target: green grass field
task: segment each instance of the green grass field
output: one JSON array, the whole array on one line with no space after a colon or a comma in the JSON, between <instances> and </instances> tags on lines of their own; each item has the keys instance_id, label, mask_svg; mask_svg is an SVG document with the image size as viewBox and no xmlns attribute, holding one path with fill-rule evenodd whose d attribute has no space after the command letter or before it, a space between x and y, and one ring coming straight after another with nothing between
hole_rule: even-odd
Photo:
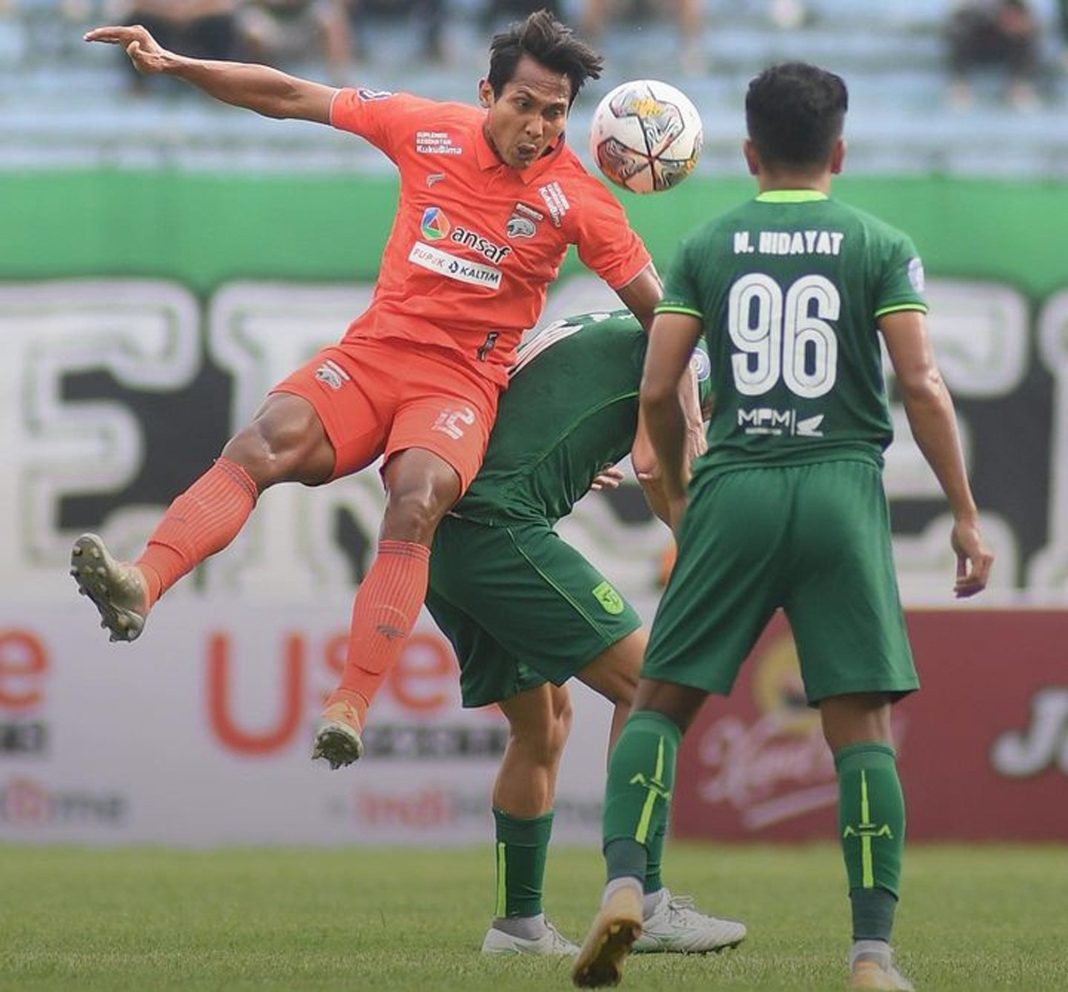
<instances>
[{"instance_id":1,"label":"green grass field","mask_svg":"<svg viewBox=\"0 0 1068 992\"><path fill-rule=\"evenodd\" d=\"M241 850L198 852L140 849L102 851L0 846L0 988L7 990L320 990L512 992L569 988L569 962L540 959L482 959L477 951L493 902L492 852L486 848L447 851L351 849L336 852ZM900 964L921 991L993 989L1038 992L1068 989L1065 930L1068 907L1068 847L912 847L896 935ZM676 844L669 847L666 878L675 892L695 895L704 909L746 919L751 936L738 950L716 957L632 956L622 987L635 990L808 990L845 988L848 907L838 852L834 847L710 847ZM602 869L593 851L563 848L551 853L546 908L563 932L579 940L597 904Z\"/></svg>"}]
</instances>

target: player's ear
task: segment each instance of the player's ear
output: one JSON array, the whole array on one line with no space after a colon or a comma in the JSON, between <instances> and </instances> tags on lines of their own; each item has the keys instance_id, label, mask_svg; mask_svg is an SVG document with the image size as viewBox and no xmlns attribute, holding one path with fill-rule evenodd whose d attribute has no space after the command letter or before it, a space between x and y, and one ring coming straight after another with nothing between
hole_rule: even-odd
<instances>
[{"instance_id":1,"label":"player's ear","mask_svg":"<svg viewBox=\"0 0 1068 992\"><path fill-rule=\"evenodd\" d=\"M747 165L749 173L755 176L759 174L760 168L759 156L752 141L747 138L743 144L743 152Z\"/></svg>"},{"instance_id":2,"label":"player's ear","mask_svg":"<svg viewBox=\"0 0 1068 992\"><path fill-rule=\"evenodd\" d=\"M839 137L832 152L830 164L830 170L832 174L836 175L842 172L844 160L847 148L845 139Z\"/></svg>"},{"instance_id":3,"label":"player's ear","mask_svg":"<svg viewBox=\"0 0 1068 992\"><path fill-rule=\"evenodd\" d=\"M487 79L481 79L479 84L478 95L480 107L489 108L493 101L493 87Z\"/></svg>"}]
</instances>

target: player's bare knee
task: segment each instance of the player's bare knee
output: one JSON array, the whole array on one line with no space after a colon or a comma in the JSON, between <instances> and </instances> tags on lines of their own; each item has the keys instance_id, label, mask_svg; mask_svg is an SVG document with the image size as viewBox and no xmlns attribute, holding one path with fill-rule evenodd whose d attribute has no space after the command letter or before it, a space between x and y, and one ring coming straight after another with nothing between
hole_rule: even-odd
<instances>
[{"instance_id":1,"label":"player's bare knee","mask_svg":"<svg viewBox=\"0 0 1068 992\"><path fill-rule=\"evenodd\" d=\"M261 421L255 421L231 439L223 449L223 456L241 465L262 490L276 483L293 479L293 473L300 461L300 453L297 447L298 439L287 429L273 430L269 424Z\"/></svg>"},{"instance_id":2,"label":"player's bare knee","mask_svg":"<svg viewBox=\"0 0 1068 992\"><path fill-rule=\"evenodd\" d=\"M429 544L438 525L448 509L429 487L393 490L389 491L383 526L383 535L386 539L411 541Z\"/></svg>"},{"instance_id":3,"label":"player's bare knee","mask_svg":"<svg viewBox=\"0 0 1068 992\"><path fill-rule=\"evenodd\" d=\"M512 725L510 729L509 751L526 766L547 769L552 769L558 763L566 738L560 741L554 720L535 727L527 725L520 726Z\"/></svg>"}]
</instances>

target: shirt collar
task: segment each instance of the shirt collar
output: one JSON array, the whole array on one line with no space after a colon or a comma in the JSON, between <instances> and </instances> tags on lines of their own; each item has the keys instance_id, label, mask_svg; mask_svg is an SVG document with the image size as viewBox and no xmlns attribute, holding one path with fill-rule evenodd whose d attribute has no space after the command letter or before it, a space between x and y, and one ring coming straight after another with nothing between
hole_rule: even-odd
<instances>
[{"instance_id":1,"label":"shirt collar","mask_svg":"<svg viewBox=\"0 0 1068 992\"><path fill-rule=\"evenodd\" d=\"M476 130L475 145L476 161L480 170L485 171L497 168L503 168L517 175L521 182L528 185L534 181L555 162L565 144L565 137L563 133L551 147L528 168L521 170L515 170L505 164L486 140L481 120Z\"/></svg>"},{"instance_id":2,"label":"shirt collar","mask_svg":"<svg viewBox=\"0 0 1068 992\"><path fill-rule=\"evenodd\" d=\"M757 202L778 203L798 203L818 201L828 199L828 195L818 190L806 189L799 189L795 190L773 190L760 193L756 198Z\"/></svg>"}]
</instances>

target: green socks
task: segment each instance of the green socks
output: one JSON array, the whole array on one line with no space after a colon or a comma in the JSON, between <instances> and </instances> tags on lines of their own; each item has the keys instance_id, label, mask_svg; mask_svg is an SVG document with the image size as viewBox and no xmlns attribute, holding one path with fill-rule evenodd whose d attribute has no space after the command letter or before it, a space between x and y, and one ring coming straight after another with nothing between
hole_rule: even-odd
<instances>
[{"instance_id":1,"label":"green socks","mask_svg":"<svg viewBox=\"0 0 1068 992\"><path fill-rule=\"evenodd\" d=\"M517 818L494 808L496 828L496 866L497 888L495 914L497 918L536 916L542 913L542 893L548 846L551 835L553 812L534 818Z\"/></svg>"},{"instance_id":2,"label":"green socks","mask_svg":"<svg viewBox=\"0 0 1068 992\"><path fill-rule=\"evenodd\" d=\"M627 876L643 880L644 891L649 892L660 888L660 861L667 825L668 810L674 782L677 753L682 736L679 727L667 717L653 711L636 711L628 719L611 755L605 801L603 837L608 881Z\"/></svg>"},{"instance_id":3,"label":"green socks","mask_svg":"<svg viewBox=\"0 0 1068 992\"><path fill-rule=\"evenodd\" d=\"M893 749L883 744L871 742L852 745L838 751L834 756L839 786L839 832L847 873L853 920L853 936L855 940L869 939L889 941L898 897L905 828L905 809Z\"/></svg>"}]
</instances>

